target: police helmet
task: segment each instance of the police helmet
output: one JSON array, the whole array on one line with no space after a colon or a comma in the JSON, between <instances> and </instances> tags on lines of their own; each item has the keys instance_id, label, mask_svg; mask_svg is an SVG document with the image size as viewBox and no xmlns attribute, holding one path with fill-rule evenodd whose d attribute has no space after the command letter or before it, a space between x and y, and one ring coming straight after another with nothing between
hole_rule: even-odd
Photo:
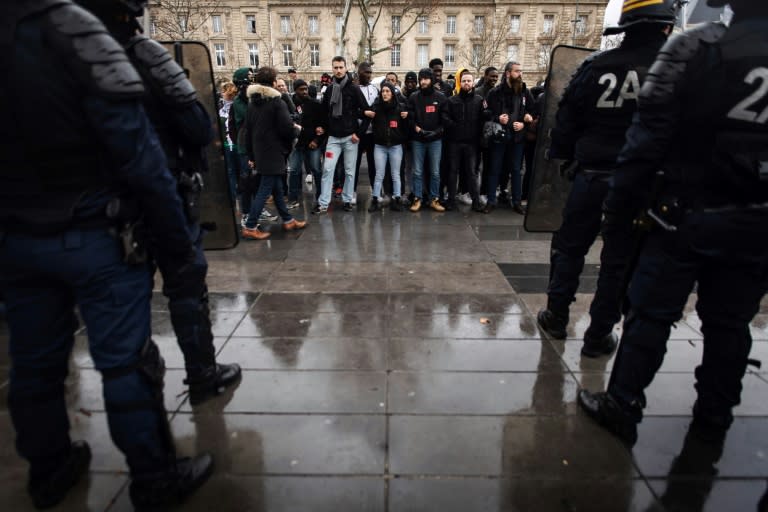
<instances>
[{"instance_id":1,"label":"police helmet","mask_svg":"<svg viewBox=\"0 0 768 512\"><path fill-rule=\"evenodd\" d=\"M628 27L643 23L674 24L676 19L680 4L680 0L624 0L622 8L622 12L617 26L607 27L604 31L604 35L612 35L624 32ZM708 0L711 1L722 1L720 0Z\"/></svg>"}]
</instances>

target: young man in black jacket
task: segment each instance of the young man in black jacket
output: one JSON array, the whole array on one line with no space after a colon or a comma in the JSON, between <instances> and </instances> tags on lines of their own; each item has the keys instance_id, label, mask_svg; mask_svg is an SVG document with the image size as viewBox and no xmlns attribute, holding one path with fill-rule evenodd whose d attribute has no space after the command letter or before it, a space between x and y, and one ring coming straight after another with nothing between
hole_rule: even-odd
<instances>
[{"instance_id":1,"label":"young man in black jacket","mask_svg":"<svg viewBox=\"0 0 768 512\"><path fill-rule=\"evenodd\" d=\"M293 101L300 117L299 124L303 127L289 159L289 202L299 201L302 188L302 166L312 178L315 185L315 199L319 198L322 172L321 163L321 149L324 136L322 135L323 113L320 102L310 95L308 84L303 79L298 79L293 82L294 90ZM293 205L289 204L289 208Z\"/></svg>"},{"instance_id":2,"label":"young man in black jacket","mask_svg":"<svg viewBox=\"0 0 768 512\"><path fill-rule=\"evenodd\" d=\"M414 199L410 209L413 213L419 211L421 207L424 161L428 156L430 163L430 207L439 212L446 211L439 201L440 168L443 133L444 129L441 117L441 112L447 100L443 94L434 89L432 84L433 78L432 71L428 68L424 68L419 71L419 83L420 89L409 97L408 104L409 117L414 128L413 153L413 187Z\"/></svg>"},{"instance_id":3,"label":"young man in black jacket","mask_svg":"<svg viewBox=\"0 0 768 512\"><path fill-rule=\"evenodd\" d=\"M484 119L484 111L483 98L473 91L474 77L470 71L465 70L459 75L460 89L459 93L448 99L442 113L442 119L446 132L445 138L449 146L447 151L449 168L448 181L448 200L445 206L448 211L456 208L457 179L461 169L471 196L474 211L480 211L479 192L479 177L478 168L476 164L478 143L481 136Z\"/></svg>"},{"instance_id":4,"label":"young man in black jacket","mask_svg":"<svg viewBox=\"0 0 768 512\"><path fill-rule=\"evenodd\" d=\"M345 180L343 190L344 211L351 211L355 177L355 166L360 139L360 135L366 132L370 120L362 114L368 104L359 87L354 84L351 74L347 72L345 57L337 56L332 59L333 78L323 97L322 106L324 113L323 132L328 134L322 178L321 193L313 213L322 214L326 212L331 199L334 171L339 158L342 154L344 158Z\"/></svg>"}]
</instances>

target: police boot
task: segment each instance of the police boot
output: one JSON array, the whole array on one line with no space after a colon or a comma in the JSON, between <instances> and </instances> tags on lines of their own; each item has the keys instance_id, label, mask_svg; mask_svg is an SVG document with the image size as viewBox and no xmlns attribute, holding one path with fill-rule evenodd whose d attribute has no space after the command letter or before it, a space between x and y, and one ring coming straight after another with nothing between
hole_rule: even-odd
<instances>
[{"instance_id":1,"label":"police boot","mask_svg":"<svg viewBox=\"0 0 768 512\"><path fill-rule=\"evenodd\" d=\"M715 412L702 407L699 400L694 403L693 410L693 418L689 430L700 438L715 443L720 443L724 441L728 430L733 421L733 415L729 412L716 414Z\"/></svg>"},{"instance_id":2,"label":"police boot","mask_svg":"<svg viewBox=\"0 0 768 512\"><path fill-rule=\"evenodd\" d=\"M216 364L200 370L194 370L188 371L188 378L183 382L189 386L189 396L191 405L195 406L223 393L229 387L239 382L241 375L241 367L237 364Z\"/></svg>"},{"instance_id":3,"label":"police boot","mask_svg":"<svg viewBox=\"0 0 768 512\"><path fill-rule=\"evenodd\" d=\"M89 445L84 441L76 441L71 444L71 449L68 457L54 472L44 479L29 479L28 490L34 505L38 509L45 509L53 507L62 501L68 492L88 470L91 459L91 451Z\"/></svg>"},{"instance_id":4,"label":"police boot","mask_svg":"<svg viewBox=\"0 0 768 512\"><path fill-rule=\"evenodd\" d=\"M539 325L551 338L562 340L566 339L567 335L566 329L568 322L568 316L567 312L556 312L549 304L547 308L538 312L537 319Z\"/></svg>"},{"instance_id":5,"label":"police boot","mask_svg":"<svg viewBox=\"0 0 768 512\"><path fill-rule=\"evenodd\" d=\"M191 458L179 458L167 471L155 473L144 474L133 478L130 487L130 497L136 512L156 512L163 511L172 506L180 504L209 478L213 471L213 458L207 453Z\"/></svg>"},{"instance_id":6,"label":"police boot","mask_svg":"<svg viewBox=\"0 0 768 512\"><path fill-rule=\"evenodd\" d=\"M614 397L607 392L592 393L586 390L581 390L578 395L578 403L588 416L617 437L626 445L630 447L634 445L637 439L637 424L641 417L641 409L636 406L621 405Z\"/></svg>"},{"instance_id":7,"label":"police boot","mask_svg":"<svg viewBox=\"0 0 768 512\"><path fill-rule=\"evenodd\" d=\"M584 337L584 343L580 353L585 357L594 358L612 354L618 345L618 336L612 331L607 334L608 335L595 337L590 334L588 329Z\"/></svg>"}]
</instances>

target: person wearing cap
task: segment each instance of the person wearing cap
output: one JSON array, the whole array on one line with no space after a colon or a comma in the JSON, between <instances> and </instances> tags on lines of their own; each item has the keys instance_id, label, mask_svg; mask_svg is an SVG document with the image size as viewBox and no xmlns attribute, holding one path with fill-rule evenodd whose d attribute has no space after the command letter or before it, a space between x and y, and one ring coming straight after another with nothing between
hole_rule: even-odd
<instances>
[{"instance_id":1,"label":"person wearing cap","mask_svg":"<svg viewBox=\"0 0 768 512\"><path fill-rule=\"evenodd\" d=\"M768 114L765 88L768 78L768 2L748 0L729 0L734 16L730 24L708 23L671 38L660 51L640 91L638 110L627 133L605 203L604 233L610 237L616 230L631 231L636 212L642 207L654 223L642 247L629 289L629 310L606 393L581 390L578 403L592 419L628 444L633 444L646 402L645 391L663 362L671 326L681 319L692 289L697 286L696 306L703 336L703 357L695 372L696 399L686 441L695 439L721 450L733 418L733 408L738 405L752 343L750 325L768 288L768 183L765 179L768 157ZM623 21L643 15L649 19L656 14L625 2ZM708 6L723 7L725 0L708 0ZM664 169L663 179L654 187L658 169ZM654 203L649 196L654 188L660 191Z\"/></svg>"},{"instance_id":2,"label":"person wearing cap","mask_svg":"<svg viewBox=\"0 0 768 512\"><path fill-rule=\"evenodd\" d=\"M570 305L575 300L585 256L599 234L602 217L602 208L616 164L616 159L624 143L624 136L638 107L638 95L649 68L670 32L676 16L676 6L673 0L629 10L623 15L619 26L606 29L606 34L625 33L619 48L591 55L581 66L564 91L556 116L556 123L552 131L551 158L578 162L571 190L562 214L563 222L551 240L550 279L547 291L547 307L537 314L540 327L554 339L565 339ZM633 245L632 240L606 237L601 254L601 265L597 288L590 309L591 322L584 334L582 354L588 358L611 354L619 341L612 328L621 319L620 304L622 299L625 268Z\"/></svg>"},{"instance_id":3,"label":"person wearing cap","mask_svg":"<svg viewBox=\"0 0 768 512\"><path fill-rule=\"evenodd\" d=\"M289 201L300 200L302 167L318 186L314 186L316 201L320 194L319 185L321 181L322 170L321 163L321 150L324 140L323 132L320 128L323 122L323 114L320 103L315 99L309 91L309 85L302 79L297 79L294 83L295 92L293 96L293 101L300 117L298 123L303 127L289 159Z\"/></svg>"},{"instance_id":4,"label":"person wearing cap","mask_svg":"<svg viewBox=\"0 0 768 512\"><path fill-rule=\"evenodd\" d=\"M402 95L406 98L410 97L410 95L418 90L418 80L417 73L412 71L408 71L405 75L404 80L404 86L402 90Z\"/></svg>"},{"instance_id":5,"label":"person wearing cap","mask_svg":"<svg viewBox=\"0 0 768 512\"><path fill-rule=\"evenodd\" d=\"M442 93L434 89L432 82L433 78L432 69L424 68L419 71L419 90L411 95L408 100L408 110L413 128L413 188L414 198L410 208L411 212L418 212L421 207L424 165L427 158L430 164L429 189L430 208L439 212L446 211L439 201L440 168L443 134L444 130L441 113L447 99Z\"/></svg>"}]
</instances>

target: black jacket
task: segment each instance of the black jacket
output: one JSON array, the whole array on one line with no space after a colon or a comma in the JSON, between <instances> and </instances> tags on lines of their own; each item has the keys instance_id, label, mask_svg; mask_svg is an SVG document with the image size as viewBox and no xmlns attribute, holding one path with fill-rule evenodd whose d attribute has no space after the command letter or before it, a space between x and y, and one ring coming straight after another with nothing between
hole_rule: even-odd
<instances>
[{"instance_id":1,"label":"black jacket","mask_svg":"<svg viewBox=\"0 0 768 512\"><path fill-rule=\"evenodd\" d=\"M325 117L320 102L314 99L310 98L303 100L294 95L294 101L297 112L300 116L298 123L302 126L302 130L299 136L296 147L301 148L307 148L310 143L314 141L319 145L321 145L325 136L316 136L316 128L322 126Z\"/></svg>"},{"instance_id":2,"label":"black jacket","mask_svg":"<svg viewBox=\"0 0 768 512\"><path fill-rule=\"evenodd\" d=\"M376 115L372 122L373 126L374 144L388 147L405 143L408 139L408 123L407 119L402 119L400 113L407 110L396 100L388 103L378 100L374 104L372 108Z\"/></svg>"},{"instance_id":3,"label":"black jacket","mask_svg":"<svg viewBox=\"0 0 768 512\"><path fill-rule=\"evenodd\" d=\"M330 86L323 95L322 106L325 116L323 128L325 129L328 135L335 137L346 137L353 134L360 136L365 133L369 124L370 120L363 115L363 111L368 108L367 102L362 92L358 86L354 84L351 75L347 73L348 81L346 85L342 90L342 115L338 118L333 117L330 103L332 95L332 90ZM332 80L337 81L335 77Z\"/></svg>"},{"instance_id":4,"label":"black jacket","mask_svg":"<svg viewBox=\"0 0 768 512\"><path fill-rule=\"evenodd\" d=\"M280 175L286 172L286 160L292 148L292 143L296 133L286 104L281 98L281 93L273 88L258 84L248 86L248 95L250 99L245 126L246 132L246 151L249 160L255 162L255 168L261 175Z\"/></svg>"},{"instance_id":5,"label":"black jacket","mask_svg":"<svg viewBox=\"0 0 768 512\"><path fill-rule=\"evenodd\" d=\"M665 35L660 31L654 38L643 34L633 39L630 32L618 48L595 54L587 59L580 67L566 88L559 103L555 125L552 131L551 157L566 160L578 160L584 169L613 170L618 155L624 144L626 132L638 107L637 97L651 65L666 39Z\"/></svg>"},{"instance_id":6,"label":"black jacket","mask_svg":"<svg viewBox=\"0 0 768 512\"><path fill-rule=\"evenodd\" d=\"M483 98L471 91L467 95L462 91L457 95L453 96L447 100L442 112L442 119L446 132L445 138L448 142L479 144L484 120L484 111Z\"/></svg>"},{"instance_id":7,"label":"black jacket","mask_svg":"<svg viewBox=\"0 0 768 512\"><path fill-rule=\"evenodd\" d=\"M523 122L524 115L528 113L533 114L534 101L524 82L520 93L515 93L504 79L500 84L493 88L489 93L486 99L487 108L485 112L486 118L499 123L499 116L503 114L507 114L511 117L505 128L512 132L512 122ZM513 142L519 142L523 141L525 134L525 129L518 132L514 132Z\"/></svg>"},{"instance_id":8,"label":"black jacket","mask_svg":"<svg viewBox=\"0 0 768 512\"><path fill-rule=\"evenodd\" d=\"M425 95L425 91L420 89L408 98L408 108L411 125L414 129L413 134L414 140L425 142L431 142L442 138L444 129L441 117L441 112L447 101L446 96L434 89L429 89ZM421 127L422 133L415 133L415 126Z\"/></svg>"}]
</instances>

